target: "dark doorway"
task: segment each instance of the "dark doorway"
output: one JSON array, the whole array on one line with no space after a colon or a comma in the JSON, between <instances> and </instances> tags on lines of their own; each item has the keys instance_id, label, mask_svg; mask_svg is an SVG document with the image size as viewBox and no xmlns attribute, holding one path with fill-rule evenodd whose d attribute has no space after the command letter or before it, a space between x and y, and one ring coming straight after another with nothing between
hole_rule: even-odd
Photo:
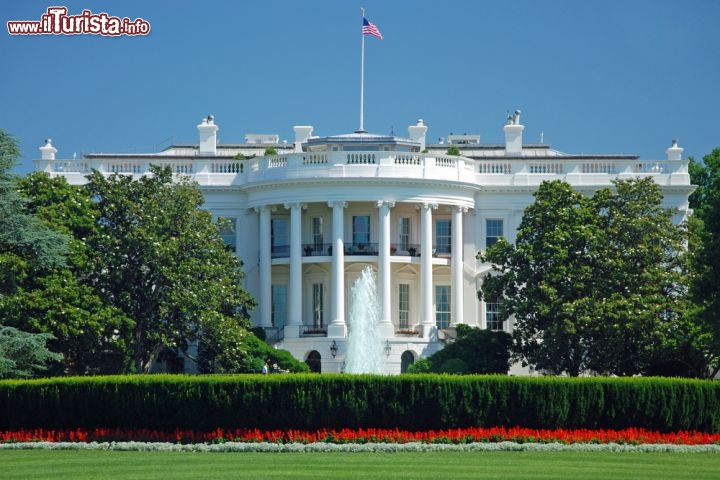
<instances>
[{"instance_id":1,"label":"dark doorway","mask_svg":"<svg viewBox=\"0 0 720 480\"><path fill-rule=\"evenodd\" d=\"M321 373L321 356L318 352L314 350L309 353L307 357L305 362L309 367L312 372L317 373Z\"/></svg>"}]
</instances>

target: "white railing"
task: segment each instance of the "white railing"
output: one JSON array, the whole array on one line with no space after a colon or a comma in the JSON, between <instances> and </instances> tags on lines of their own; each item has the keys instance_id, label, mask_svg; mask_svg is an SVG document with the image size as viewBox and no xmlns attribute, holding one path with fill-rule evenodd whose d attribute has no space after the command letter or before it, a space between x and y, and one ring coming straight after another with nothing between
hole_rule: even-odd
<instances>
[{"instance_id":1,"label":"white railing","mask_svg":"<svg viewBox=\"0 0 720 480\"><path fill-rule=\"evenodd\" d=\"M346 153L346 163L351 165L354 164L376 164L376 153L358 152L354 152L352 153Z\"/></svg>"},{"instance_id":2,"label":"white railing","mask_svg":"<svg viewBox=\"0 0 720 480\"><path fill-rule=\"evenodd\" d=\"M513 173L512 163L508 162L498 161L490 162L486 161L478 162L478 173L483 174L493 174L507 175Z\"/></svg>"},{"instance_id":3,"label":"white railing","mask_svg":"<svg viewBox=\"0 0 720 480\"><path fill-rule=\"evenodd\" d=\"M35 160L36 170L59 174L83 175L95 168L101 172L139 175L148 171L151 164L170 167L174 173L194 176L199 183L240 185L255 182L302 178L343 177L401 178L455 181L474 184L499 185L533 184L549 178L570 179L574 182L609 184L612 179L644 175L658 175L659 183L688 184L687 161L646 161L627 157L605 158L572 157L566 158L504 158L475 160L460 156L451 156L426 153L368 151L362 152L301 152L240 160L196 157L172 159L165 158L98 157L76 160Z\"/></svg>"},{"instance_id":4,"label":"white railing","mask_svg":"<svg viewBox=\"0 0 720 480\"><path fill-rule=\"evenodd\" d=\"M397 154L393 160L394 164L399 165L421 165L422 162L420 154Z\"/></svg>"},{"instance_id":5,"label":"white railing","mask_svg":"<svg viewBox=\"0 0 720 480\"><path fill-rule=\"evenodd\" d=\"M328 159L327 154L323 153L307 153L303 155L302 163L305 165L324 165L328 163Z\"/></svg>"},{"instance_id":6,"label":"white railing","mask_svg":"<svg viewBox=\"0 0 720 480\"><path fill-rule=\"evenodd\" d=\"M84 160L75 160L69 161L62 160L54 161L54 172L73 173L90 173L90 168L88 162Z\"/></svg>"},{"instance_id":7,"label":"white railing","mask_svg":"<svg viewBox=\"0 0 720 480\"><path fill-rule=\"evenodd\" d=\"M105 167L108 173L117 173L138 174L142 173L145 169L145 165L138 163L134 163L130 161L126 161L122 162L114 161L116 162L108 162Z\"/></svg>"},{"instance_id":8,"label":"white railing","mask_svg":"<svg viewBox=\"0 0 720 480\"><path fill-rule=\"evenodd\" d=\"M242 173L244 169L243 164L239 161L229 161L227 162L212 162L210 165L210 173L235 174Z\"/></svg>"},{"instance_id":9,"label":"white railing","mask_svg":"<svg viewBox=\"0 0 720 480\"><path fill-rule=\"evenodd\" d=\"M551 161L553 162L546 161L542 162L534 161L529 161L528 164L528 173L535 174L561 174L565 172L564 168L565 164L559 161Z\"/></svg>"}]
</instances>

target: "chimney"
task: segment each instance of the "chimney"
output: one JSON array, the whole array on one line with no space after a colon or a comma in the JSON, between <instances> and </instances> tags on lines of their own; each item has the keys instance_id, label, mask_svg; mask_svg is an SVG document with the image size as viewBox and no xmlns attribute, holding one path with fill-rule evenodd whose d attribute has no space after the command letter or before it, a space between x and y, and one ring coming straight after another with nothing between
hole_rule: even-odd
<instances>
[{"instance_id":1,"label":"chimney","mask_svg":"<svg viewBox=\"0 0 720 480\"><path fill-rule=\"evenodd\" d=\"M684 149L678 146L677 140L673 139L671 146L666 150L667 160L670 161L678 161L682 160L682 154Z\"/></svg>"},{"instance_id":2,"label":"chimney","mask_svg":"<svg viewBox=\"0 0 720 480\"><path fill-rule=\"evenodd\" d=\"M424 151L426 147L426 135L428 127L424 125L423 120L419 119L416 125L412 125L408 127L409 137L412 141L420 143L420 152Z\"/></svg>"},{"instance_id":3,"label":"chimney","mask_svg":"<svg viewBox=\"0 0 720 480\"><path fill-rule=\"evenodd\" d=\"M213 115L209 115L208 117L203 119L201 123L197 126L200 138L199 149L200 155L216 155L217 138L216 133L219 129L219 127L215 125Z\"/></svg>"},{"instance_id":4,"label":"chimney","mask_svg":"<svg viewBox=\"0 0 720 480\"><path fill-rule=\"evenodd\" d=\"M524 129L524 126L520 124L520 117L521 111L517 109L513 115L509 115L505 127L504 125L505 141L505 155L522 155L522 133Z\"/></svg>"},{"instance_id":5,"label":"chimney","mask_svg":"<svg viewBox=\"0 0 720 480\"><path fill-rule=\"evenodd\" d=\"M295 133L294 152L302 152L302 143L305 143L311 137L313 130L313 126L294 126L293 128Z\"/></svg>"},{"instance_id":6,"label":"chimney","mask_svg":"<svg viewBox=\"0 0 720 480\"><path fill-rule=\"evenodd\" d=\"M55 154L57 153L57 149L52 146L51 139L45 139L45 145L38 148L41 152L41 160L55 160Z\"/></svg>"}]
</instances>

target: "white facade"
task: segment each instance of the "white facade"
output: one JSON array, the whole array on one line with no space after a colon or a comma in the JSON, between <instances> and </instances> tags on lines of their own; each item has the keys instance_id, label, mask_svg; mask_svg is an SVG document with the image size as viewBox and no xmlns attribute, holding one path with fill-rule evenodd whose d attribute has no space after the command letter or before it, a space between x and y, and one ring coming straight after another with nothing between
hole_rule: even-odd
<instances>
[{"instance_id":1,"label":"white facade","mask_svg":"<svg viewBox=\"0 0 720 480\"><path fill-rule=\"evenodd\" d=\"M206 198L206 207L216 216L234 220L235 232L223 232L244 263L245 287L259 302L252 314L253 323L266 329L268 340L321 372L342 372L349 333L350 289L363 268L370 265L377 273L385 358L388 373L399 373L416 360L438 351L452 334L452 326L460 324L511 331L512 325L497 319L493 305L478 301L476 295L481 277L490 267L476 260L476 253L501 236L513 242L525 207L533 201L532 195L543 180L561 179L589 194L618 180L650 175L663 189L665 206L677 209L677 223L688 215L688 196L692 190L683 151L674 141L663 160L646 161L630 155L567 155L542 144L524 145L518 110L504 127L506 144L481 144L477 135L451 136L449 144L426 144L427 127L421 120L408 128L408 138L373 135L365 132L327 137L315 137L311 126L295 126L295 140L289 144L272 135L247 135L248 144L216 145L217 126L211 116L198 125L199 145L178 145L156 154L89 154L78 160L58 160L49 139L41 149L42 159L34 161L38 170L66 177L71 184L82 184L92 168L104 173L144 174L151 164L170 165L176 173L188 175L198 183ZM448 145L459 148L461 156L447 156ZM279 155L263 157L266 147L272 146Z\"/></svg>"}]
</instances>

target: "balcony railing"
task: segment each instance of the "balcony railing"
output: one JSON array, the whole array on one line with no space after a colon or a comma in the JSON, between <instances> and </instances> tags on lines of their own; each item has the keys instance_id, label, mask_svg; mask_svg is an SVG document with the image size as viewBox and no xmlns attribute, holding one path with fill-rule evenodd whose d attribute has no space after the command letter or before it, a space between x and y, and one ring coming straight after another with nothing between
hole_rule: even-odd
<instances>
[{"instance_id":1,"label":"balcony railing","mask_svg":"<svg viewBox=\"0 0 720 480\"><path fill-rule=\"evenodd\" d=\"M366 242L358 243L346 243L344 245L344 254L347 256L379 256L379 244ZM306 257L319 256L332 256L333 252L333 245L329 243L317 244L313 243L302 244L302 256ZM390 244L390 256L399 256L420 257L422 253L421 245L417 244ZM271 247L271 258L286 258L290 257L290 245L276 245ZM449 256L451 253L450 245L433 245L432 250L432 256Z\"/></svg>"},{"instance_id":2,"label":"balcony railing","mask_svg":"<svg viewBox=\"0 0 720 480\"><path fill-rule=\"evenodd\" d=\"M359 255L378 256L378 243L345 243L344 245L345 255Z\"/></svg>"},{"instance_id":3,"label":"balcony railing","mask_svg":"<svg viewBox=\"0 0 720 480\"><path fill-rule=\"evenodd\" d=\"M273 245L271 248L271 258L285 258L290 257L290 245Z\"/></svg>"},{"instance_id":4,"label":"balcony railing","mask_svg":"<svg viewBox=\"0 0 720 480\"><path fill-rule=\"evenodd\" d=\"M303 256L332 256L332 244L328 243L311 243L309 244L303 244L302 246Z\"/></svg>"},{"instance_id":5,"label":"balcony railing","mask_svg":"<svg viewBox=\"0 0 720 480\"><path fill-rule=\"evenodd\" d=\"M301 336L327 336L327 326L321 326L301 325Z\"/></svg>"},{"instance_id":6,"label":"balcony railing","mask_svg":"<svg viewBox=\"0 0 720 480\"><path fill-rule=\"evenodd\" d=\"M36 170L66 175L74 183L84 183L84 176L94 169L106 174L117 173L138 175L148 172L151 164L170 167L174 173L189 175L201 185L240 185L271 181L307 178L328 178L361 177L459 181L464 183L490 185L525 185L538 183L545 179L577 176L593 183L610 184L611 179L638 176L657 176L658 183L672 185L689 184L687 161L641 160L631 156L585 156L557 155L545 158L533 156L522 157L487 157L477 160L459 156L440 155L433 153L379 152L305 152L238 160L227 158L192 156L172 157L147 155L93 155L77 160L35 160Z\"/></svg>"}]
</instances>

